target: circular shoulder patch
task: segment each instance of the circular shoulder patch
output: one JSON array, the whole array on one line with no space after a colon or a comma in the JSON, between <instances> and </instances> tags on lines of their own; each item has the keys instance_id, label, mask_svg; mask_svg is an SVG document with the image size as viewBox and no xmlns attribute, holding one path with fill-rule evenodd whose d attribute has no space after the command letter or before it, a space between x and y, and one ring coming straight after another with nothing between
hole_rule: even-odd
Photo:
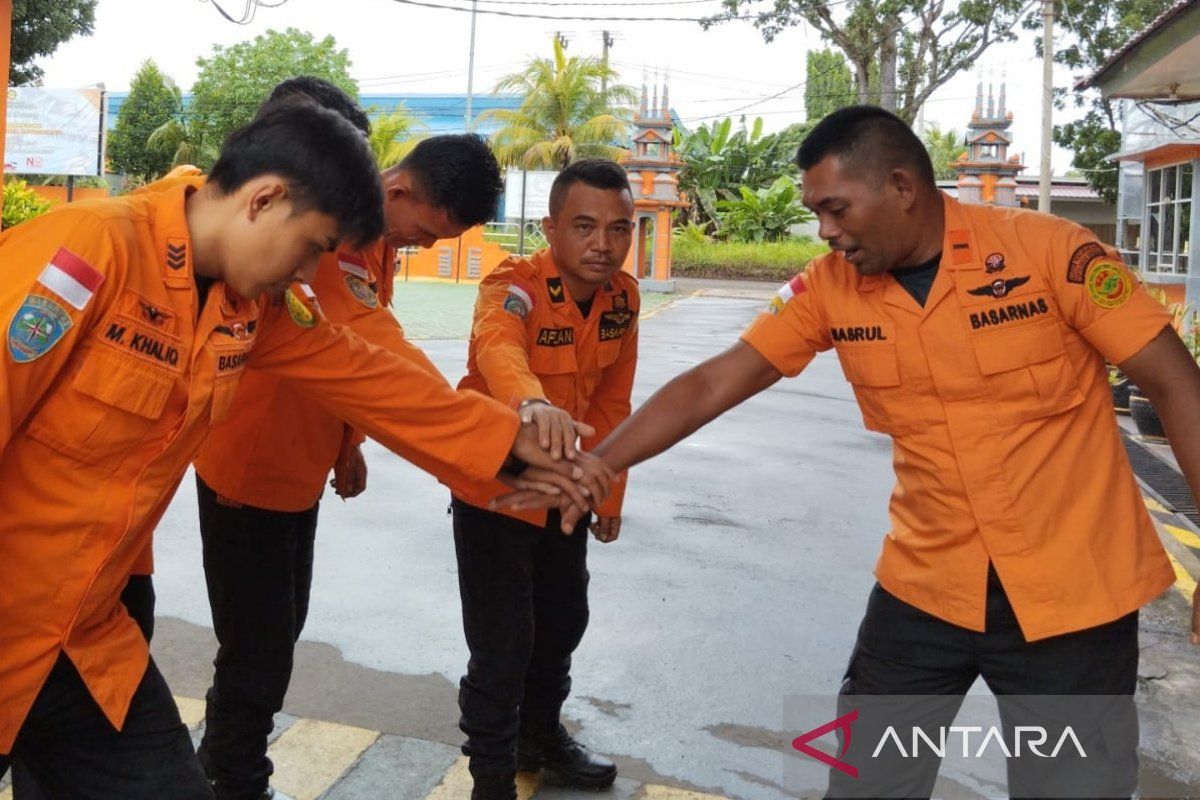
<instances>
[{"instance_id":1,"label":"circular shoulder patch","mask_svg":"<svg viewBox=\"0 0 1200 800\"><path fill-rule=\"evenodd\" d=\"M348 274L344 274L344 280L348 288L355 298L363 305L372 309L377 308L379 304L378 298L375 292L370 285L356 275Z\"/></svg>"},{"instance_id":2,"label":"circular shoulder patch","mask_svg":"<svg viewBox=\"0 0 1200 800\"><path fill-rule=\"evenodd\" d=\"M1095 304L1103 308L1115 308L1124 304L1133 293L1133 278L1118 262L1107 259L1099 259L1088 270L1085 281L1085 285L1088 295Z\"/></svg>"},{"instance_id":3,"label":"circular shoulder patch","mask_svg":"<svg viewBox=\"0 0 1200 800\"><path fill-rule=\"evenodd\" d=\"M26 363L37 359L50 350L72 326L73 322L66 310L49 298L31 294L27 296L15 314L9 326L7 340L9 351L15 363Z\"/></svg>"},{"instance_id":4,"label":"circular shoulder patch","mask_svg":"<svg viewBox=\"0 0 1200 800\"><path fill-rule=\"evenodd\" d=\"M302 327L309 328L313 327L316 323L316 319L314 314L307 306L295 293L294 288L289 288L285 293L285 302L289 313L294 322Z\"/></svg>"}]
</instances>

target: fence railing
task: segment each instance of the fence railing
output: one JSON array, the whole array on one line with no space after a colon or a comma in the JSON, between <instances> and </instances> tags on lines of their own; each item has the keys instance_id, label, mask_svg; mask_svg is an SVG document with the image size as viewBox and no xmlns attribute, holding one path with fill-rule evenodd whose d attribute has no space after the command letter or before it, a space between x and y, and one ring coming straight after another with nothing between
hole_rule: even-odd
<instances>
[{"instance_id":1,"label":"fence railing","mask_svg":"<svg viewBox=\"0 0 1200 800\"><path fill-rule=\"evenodd\" d=\"M495 243L510 253L521 255L529 254L546 246L546 239L539 223L534 221L527 221L523 224L515 222L495 222L487 223L484 228L484 240Z\"/></svg>"}]
</instances>

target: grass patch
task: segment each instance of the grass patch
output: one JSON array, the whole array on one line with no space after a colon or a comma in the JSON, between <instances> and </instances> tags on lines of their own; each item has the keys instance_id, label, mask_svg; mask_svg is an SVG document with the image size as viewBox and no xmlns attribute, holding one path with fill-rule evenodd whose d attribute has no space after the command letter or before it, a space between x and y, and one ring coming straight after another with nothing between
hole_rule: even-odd
<instances>
[{"instance_id":1,"label":"grass patch","mask_svg":"<svg viewBox=\"0 0 1200 800\"><path fill-rule=\"evenodd\" d=\"M673 240L672 273L677 277L710 278L775 281L784 281L803 269L810 260L829 251L824 243L799 240L771 243L749 243L698 241L690 237L677 237Z\"/></svg>"}]
</instances>

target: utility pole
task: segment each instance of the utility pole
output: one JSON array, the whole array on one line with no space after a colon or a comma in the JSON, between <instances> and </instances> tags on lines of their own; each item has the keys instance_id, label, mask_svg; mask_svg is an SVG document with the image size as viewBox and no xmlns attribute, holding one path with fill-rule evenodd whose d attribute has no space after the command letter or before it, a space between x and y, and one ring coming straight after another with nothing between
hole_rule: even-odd
<instances>
[{"instance_id":1,"label":"utility pole","mask_svg":"<svg viewBox=\"0 0 1200 800\"><path fill-rule=\"evenodd\" d=\"M465 111L465 129L468 134L474 130L472 109L473 101L473 70L475 51L475 40L477 9L477 0L472 0L471 13L470 40L467 93Z\"/></svg>"},{"instance_id":2,"label":"utility pole","mask_svg":"<svg viewBox=\"0 0 1200 800\"><path fill-rule=\"evenodd\" d=\"M1039 200L1038 211L1045 213L1051 213L1051 167L1053 88L1053 28L1055 12L1054 0L1042 0L1043 26L1042 42L1043 52L1042 124L1041 159L1039 183Z\"/></svg>"},{"instance_id":3,"label":"utility pole","mask_svg":"<svg viewBox=\"0 0 1200 800\"><path fill-rule=\"evenodd\" d=\"M601 85L602 95L607 93L607 75L609 60L609 51L615 42L613 35L607 30L602 30L602 64L605 70L602 74Z\"/></svg>"},{"instance_id":4,"label":"utility pole","mask_svg":"<svg viewBox=\"0 0 1200 800\"><path fill-rule=\"evenodd\" d=\"M0 177L3 173L5 138L6 134L7 92L9 82L11 47L11 38L13 7L13 0L0 0L0 70L5 80L0 92ZM3 195L0 191L0 210L3 204Z\"/></svg>"}]
</instances>

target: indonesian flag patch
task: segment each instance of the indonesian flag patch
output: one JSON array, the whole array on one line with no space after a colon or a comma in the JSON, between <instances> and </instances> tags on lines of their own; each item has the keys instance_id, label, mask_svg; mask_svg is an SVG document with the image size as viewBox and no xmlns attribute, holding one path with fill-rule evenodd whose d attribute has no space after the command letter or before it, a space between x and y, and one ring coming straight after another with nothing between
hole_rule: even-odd
<instances>
[{"instance_id":1,"label":"indonesian flag patch","mask_svg":"<svg viewBox=\"0 0 1200 800\"><path fill-rule=\"evenodd\" d=\"M787 283L780 287L775 296L770 299L769 308L772 314L778 314L793 297L808 291L803 277L803 273L798 273Z\"/></svg>"},{"instance_id":2,"label":"indonesian flag patch","mask_svg":"<svg viewBox=\"0 0 1200 800\"><path fill-rule=\"evenodd\" d=\"M530 292L519 284L514 283L509 285L508 292L503 306L505 310L523 319L533 310L533 300Z\"/></svg>"},{"instance_id":3,"label":"indonesian flag patch","mask_svg":"<svg viewBox=\"0 0 1200 800\"><path fill-rule=\"evenodd\" d=\"M342 271L351 274L363 281L370 282L371 276L367 268L365 260L356 254L342 252L338 252L338 258L339 266Z\"/></svg>"},{"instance_id":4,"label":"indonesian flag patch","mask_svg":"<svg viewBox=\"0 0 1200 800\"><path fill-rule=\"evenodd\" d=\"M38 279L38 283L58 295L77 310L84 310L94 294L105 280L105 276L81 258L65 248L60 248L47 265Z\"/></svg>"}]
</instances>

